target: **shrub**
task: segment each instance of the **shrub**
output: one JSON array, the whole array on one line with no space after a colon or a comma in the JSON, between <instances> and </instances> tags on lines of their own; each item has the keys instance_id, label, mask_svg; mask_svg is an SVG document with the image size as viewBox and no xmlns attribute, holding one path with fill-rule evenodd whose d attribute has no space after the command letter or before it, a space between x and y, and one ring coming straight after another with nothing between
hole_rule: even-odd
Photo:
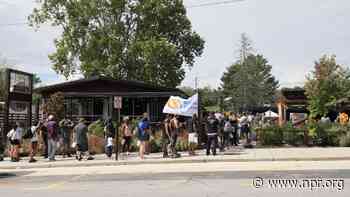
<instances>
[{"instance_id":1,"label":"shrub","mask_svg":"<svg viewBox=\"0 0 350 197\"><path fill-rule=\"evenodd\" d=\"M267 126L269 127L262 128L260 132L260 138L259 136L262 145L282 145L283 143L283 130L281 127L277 126Z\"/></svg>"},{"instance_id":2,"label":"shrub","mask_svg":"<svg viewBox=\"0 0 350 197\"><path fill-rule=\"evenodd\" d=\"M88 126L88 131L89 133L100 137L104 137L104 125L102 120L98 120L92 123Z\"/></svg>"},{"instance_id":3,"label":"shrub","mask_svg":"<svg viewBox=\"0 0 350 197\"><path fill-rule=\"evenodd\" d=\"M302 145L304 142L304 134L305 129L303 128L296 128L291 125L293 124L286 124L286 125L282 127L283 136L284 142L290 145L297 146Z\"/></svg>"},{"instance_id":4,"label":"shrub","mask_svg":"<svg viewBox=\"0 0 350 197\"><path fill-rule=\"evenodd\" d=\"M149 150L153 153L154 152L161 152L162 150L162 142L161 138L152 138L150 141L149 145L151 150Z\"/></svg>"},{"instance_id":5,"label":"shrub","mask_svg":"<svg viewBox=\"0 0 350 197\"><path fill-rule=\"evenodd\" d=\"M339 137L339 145L342 147L350 147L350 132L346 134Z\"/></svg>"},{"instance_id":6,"label":"shrub","mask_svg":"<svg viewBox=\"0 0 350 197\"><path fill-rule=\"evenodd\" d=\"M312 138L313 142L314 145L323 146L339 146L339 137L342 133L341 131L342 129L337 124L325 123L316 123L318 124L313 124L309 125L310 137Z\"/></svg>"}]
</instances>

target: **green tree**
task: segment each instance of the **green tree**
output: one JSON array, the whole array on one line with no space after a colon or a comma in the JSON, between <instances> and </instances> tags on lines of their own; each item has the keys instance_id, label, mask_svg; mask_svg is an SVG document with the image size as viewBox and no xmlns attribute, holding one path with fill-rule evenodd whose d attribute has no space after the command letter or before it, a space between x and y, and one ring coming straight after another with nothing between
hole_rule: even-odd
<instances>
[{"instance_id":1,"label":"green tree","mask_svg":"<svg viewBox=\"0 0 350 197\"><path fill-rule=\"evenodd\" d=\"M58 73L68 77L77 72L81 72L86 77L97 75L109 76L118 79L139 80L154 84L175 87L181 83L185 76L185 66L192 67L196 56L203 54L204 42L200 36L192 30L191 23L186 15L186 10L182 0L98 0L80 1L51 0L39 0L40 6L28 17L32 25L37 26L50 21L53 26L62 27L62 33L59 39L55 40L56 51L49 56L53 64L53 69Z\"/></svg>"},{"instance_id":2,"label":"green tree","mask_svg":"<svg viewBox=\"0 0 350 197\"><path fill-rule=\"evenodd\" d=\"M40 78L37 74L34 74L33 77L33 85L36 87L37 86L42 82Z\"/></svg>"},{"instance_id":3,"label":"green tree","mask_svg":"<svg viewBox=\"0 0 350 197\"><path fill-rule=\"evenodd\" d=\"M64 111L65 107L64 102L64 96L62 92L58 92L56 93L51 95L44 105L43 106L43 110L45 114L50 115L54 115L56 119L58 119L59 120L64 118Z\"/></svg>"},{"instance_id":4,"label":"green tree","mask_svg":"<svg viewBox=\"0 0 350 197\"><path fill-rule=\"evenodd\" d=\"M325 55L319 59L319 61L315 62L314 70L307 77L307 81L305 85L305 89L308 100L308 109L310 113L311 118L318 118L327 115L330 109L334 105L337 100L345 97L349 95L350 81L349 79L350 75L349 71L336 63L336 60L335 56L329 56Z\"/></svg>"},{"instance_id":5,"label":"green tree","mask_svg":"<svg viewBox=\"0 0 350 197\"><path fill-rule=\"evenodd\" d=\"M241 65L244 62L248 56L253 54L254 50L253 45L252 47L252 42L246 33L242 33L239 45L240 45L239 50L239 57Z\"/></svg>"},{"instance_id":6,"label":"green tree","mask_svg":"<svg viewBox=\"0 0 350 197\"><path fill-rule=\"evenodd\" d=\"M9 67L10 67L7 63L5 58L2 58L1 53L0 56L0 102L3 102L5 98L6 92L7 91L6 88L6 80L5 69ZM0 110L2 106L3 105L0 105Z\"/></svg>"},{"instance_id":7,"label":"green tree","mask_svg":"<svg viewBox=\"0 0 350 197\"><path fill-rule=\"evenodd\" d=\"M224 97L230 97L231 99L224 103L226 107L230 108L235 111L245 111L249 108L262 106L265 104L271 104L274 98L279 83L271 73L272 66L268 62L262 55L255 55L253 45L252 47L252 42L244 32L241 36L239 50L239 60L228 68L221 78Z\"/></svg>"},{"instance_id":8,"label":"green tree","mask_svg":"<svg viewBox=\"0 0 350 197\"><path fill-rule=\"evenodd\" d=\"M37 74L34 74L33 77L33 82L34 88L38 87L38 85L42 82L40 78ZM36 93L33 93L32 98L33 105L34 104L39 104L39 103L41 99L41 95Z\"/></svg>"},{"instance_id":9,"label":"green tree","mask_svg":"<svg viewBox=\"0 0 350 197\"><path fill-rule=\"evenodd\" d=\"M207 109L216 109L215 111L220 109L221 108L220 104L222 100L222 92L220 89L216 89L209 86L204 86L206 87L200 88L198 89L200 102L201 106L202 106ZM198 91L193 88L189 87L184 86L186 87L180 87L179 89L186 93L188 96L192 96L193 95Z\"/></svg>"},{"instance_id":10,"label":"green tree","mask_svg":"<svg viewBox=\"0 0 350 197\"><path fill-rule=\"evenodd\" d=\"M220 101L221 97L221 93L219 90L209 87L211 86L207 86L199 89L200 96L201 102L200 100L202 106L207 107L215 108L219 109Z\"/></svg>"},{"instance_id":11,"label":"green tree","mask_svg":"<svg viewBox=\"0 0 350 197\"><path fill-rule=\"evenodd\" d=\"M195 94L196 92L196 90L194 88L186 86L183 86L178 88L186 94L186 95L190 96Z\"/></svg>"},{"instance_id":12,"label":"green tree","mask_svg":"<svg viewBox=\"0 0 350 197\"><path fill-rule=\"evenodd\" d=\"M268 61L261 55L249 55L242 63L238 62L227 68L227 70L223 75L221 79L222 83L223 92L226 97L230 97L232 98L227 105L236 111L244 111L252 107L257 107L262 106L265 104L271 104L275 95L276 89L279 87L278 82L275 78L271 73L272 66L268 64Z\"/></svg>"}]
</instances>

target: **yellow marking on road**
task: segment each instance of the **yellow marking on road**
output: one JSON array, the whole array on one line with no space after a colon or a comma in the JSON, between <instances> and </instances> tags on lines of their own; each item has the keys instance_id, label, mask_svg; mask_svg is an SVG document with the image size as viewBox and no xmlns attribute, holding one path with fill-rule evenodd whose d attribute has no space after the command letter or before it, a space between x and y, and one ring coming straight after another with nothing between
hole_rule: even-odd
<instances>
[{"instance_id":1,"label":"yellow marking on road","mask_svg":"<svg viewBox=\"0 0 350 197\"><path fill-rule=\"evenodd\" d=\"M252 181L247 180L243 180L239 182L239 186L241 187L250 188L252 187Z\"/></svg>"},{"instance_id":2,"label":"yellow marking on road","mask_svg":"<svg viewBox=\"0 0 350 197\"><path fill-rule=\"evenodd\" d=\"M42 190L51 190L63 188L66 185L71 181L76 181L83 177L89 175L87 174L82 174L84 175L75 176L70 179L66 181L62 181L50 184L47 186L40 187L34 188L24 188L23 190L35 191Z\"/></svg>"},{"instance_id":3,"label":"yellow marking on road","mask_svg":"<svg viewBox=\"0 0 350 197\"><path fill-rule=\"evenodd\" d=\"M67 183L69 182L67 181L62 181L60 182L54 183L47 186L47 189L57 189L62 187Z\"/></svg>"}]
</instances>

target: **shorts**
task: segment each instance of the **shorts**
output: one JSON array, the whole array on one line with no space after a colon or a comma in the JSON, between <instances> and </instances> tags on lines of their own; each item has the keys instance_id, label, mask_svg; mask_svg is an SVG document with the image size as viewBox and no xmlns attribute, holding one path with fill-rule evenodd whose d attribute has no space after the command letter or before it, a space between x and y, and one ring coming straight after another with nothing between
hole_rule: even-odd
<instances>
[{"instance_id":1,"label":"shorts","mask_svg":"<svg viewBox=\"0 0 350 197\"><path fill-rule=\"evenodd\" d=\"M20 145L20 141L17 139L13 140L10 140L11 145Z\"/></svg>"},{"instance_id":2,"label":"shorts","mask_svg":"<svg viewBox=\"0 0 350 197\"><path fill-rule=\"evenodd\" d=\"M32 143L31 141L31 148L32 150L36 150L38 146L38 142L37 141L33 141Z\"/></svg>"},{"instance_id":3,"label":"shorts","mask_svg":"<svg viewBox=\"0 0 350 197\"><path fill-rule=\"evenodd\" d=\"M139 141L149 141L150 139L150 135L149 134L145 132L145 133L139 135L138 137Z\"/></svg>"}]
</instances>

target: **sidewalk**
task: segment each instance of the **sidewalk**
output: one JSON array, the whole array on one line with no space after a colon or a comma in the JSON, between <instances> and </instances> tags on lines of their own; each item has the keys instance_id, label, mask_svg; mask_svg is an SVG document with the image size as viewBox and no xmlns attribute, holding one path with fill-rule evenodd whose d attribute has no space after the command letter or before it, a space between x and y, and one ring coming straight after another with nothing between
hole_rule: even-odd
<instances>
[{"instance_id":1,"label":"sidewalk","mask_svg":"<svg viewBox=\"0 0 350 197\"><path fill-rule=\"evenodd\" d=\"M318 147L314 148L265 148L249 149L237 148L220 153L216 156L206 156L204 150L197 151L198 156L190 156L185 152L181 154L182 158L172 159L168 158L163 160L161 153L154 153L147 156L145 160L141 160L137 157L137 153L133 153L127 157L121 154L118 161L106 159L106 155L94 155L95 160L87 161L76 161L74 157L70 158L62 158L61 156L57 156L57 162L49 162L41 157L37 157L38 162L34 163L28 163L28 158L24 158L19 162L15 163L9 161L9 158L5 158L5 161L0 162L0 169L26 169L43 168L66 167L76 167L99 166L137 165L138 164L158 164L181 163L194 163L217 162L239 162L262 161L319 161L342 160L350 160L350 148L321 148Z\"/></svg>"}]
</instances>

